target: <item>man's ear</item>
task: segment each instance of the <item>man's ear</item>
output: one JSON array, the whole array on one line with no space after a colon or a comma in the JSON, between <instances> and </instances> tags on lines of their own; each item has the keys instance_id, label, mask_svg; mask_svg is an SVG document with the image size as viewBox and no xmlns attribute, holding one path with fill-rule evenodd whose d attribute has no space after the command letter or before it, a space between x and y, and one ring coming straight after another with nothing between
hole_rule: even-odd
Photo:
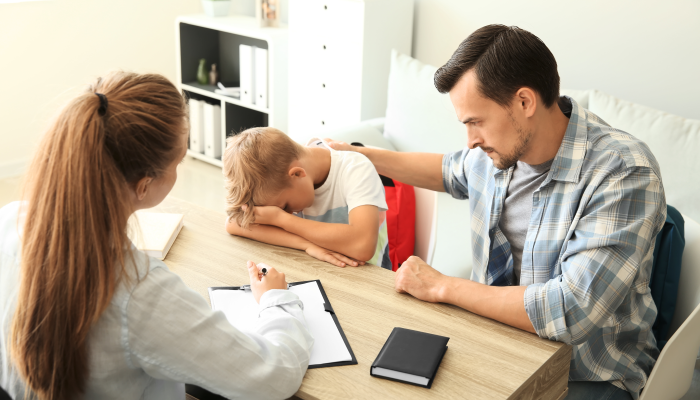
<instances>
[{"instance_id":1,"label":"man's ear","mask_svg":"<svg viewBox=\"0 0 700 400\"><path fill-rule=\"evenodd\" d=\"M300 178L302 178L306 176L306 174L305 169L301 167L293 167L289 169L288 175L293 178L295 177Z\"/></svg>"},{"instance_id":2,"label":"man's ear","mask_svg":"<svg viewBox=\"0 0 700 400\"><path fill-rule=\"evenodd\" d=\"M537 95L534 90L527 87L524 87L519 89L516 93L515 98L515 105L523 114L527 118L533 116L536 110L538 103L538 99Z\"/></svg>"},{"instance_id":3,"label":"man's ear","mask_svg":"<svg viewBox=\"0 0 700 400\"><path fill-rule=\"evenodd\" d=\"M144 177L137 182L135 186L135 192L137 200L142 201L146 196L151 183L154 179L150 177Z\"/></svg>"}]
</instances>

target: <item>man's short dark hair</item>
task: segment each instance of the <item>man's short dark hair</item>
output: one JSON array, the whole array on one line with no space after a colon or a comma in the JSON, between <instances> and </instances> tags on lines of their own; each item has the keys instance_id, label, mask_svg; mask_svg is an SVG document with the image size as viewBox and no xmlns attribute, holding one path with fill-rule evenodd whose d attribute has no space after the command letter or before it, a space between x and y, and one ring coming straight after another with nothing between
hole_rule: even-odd
<instances>
[{"instance_id":1,"label":"man's short dark hair","mask_svg":"<svg viewBox=\"0 0 700 400\"><path fill-rule=\"evenodd\" d=\"M439 93L446 93L452 90L460 78L469 70L473 68L477 77L479 89L482 95L505 107L510 105L515 94L523 86L534 90L540 95L545 106L549 108L558 100L560 80L558 73L556 60L548 48L538 37L527 31L517 27L494 24L485 26L475 31L461 43L450 59L435 72L434 83Z\"/></svg>"}]
</instances>

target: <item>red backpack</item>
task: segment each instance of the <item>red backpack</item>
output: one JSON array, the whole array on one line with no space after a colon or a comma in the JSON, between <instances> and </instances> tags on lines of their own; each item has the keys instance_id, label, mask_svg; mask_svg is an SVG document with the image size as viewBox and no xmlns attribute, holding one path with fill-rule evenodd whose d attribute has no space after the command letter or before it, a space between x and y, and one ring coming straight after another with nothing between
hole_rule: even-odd
<instances>
[{"instance_id":1,"label":"red backpack","mask_svg":"<svg viewBox=\"0 0 700 400\"><path fill-rule=\"evenodd\" d=\"M386 215L387 230L389 242L389 255L392 265L392 270L395 271L400 267L403 262L413 255L415 242L415 194L413 186L407 185L384 176L380 175L385 191L385 197L388 208ZM356 142L352 142L353 146L365 147L362 143Z\"/></svg>"},{"instance_id":2,"label":"red backpack","mask_svg":"<svg viewBox=\"0 0 700 400\"><path fill-rule=\"evenodd\" d=\"M386 201L389 209L386 213L386 219L389 243L389 253L393 271L397 270L403 262L413 254L415 241L415 195L413 186L402 183L380 175L384 185Z\"/></svg>"}]
</instances>

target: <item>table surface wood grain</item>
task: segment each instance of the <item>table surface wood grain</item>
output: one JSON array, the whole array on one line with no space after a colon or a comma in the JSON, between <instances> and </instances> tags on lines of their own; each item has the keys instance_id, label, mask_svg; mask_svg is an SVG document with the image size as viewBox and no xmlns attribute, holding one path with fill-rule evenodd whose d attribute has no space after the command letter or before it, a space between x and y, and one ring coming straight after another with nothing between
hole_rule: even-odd
<instances>
[{"instance_id":1,"label":"table surface wood grain","mask_svg":"<svg viewBox=\"0 0 700 400\"><path fill-rule=\"evenodd\" d=\"M394 272L373 266L339 268L317 260L300 251L265 244L227 234L224 228L225 215L168 196L154 211L185 214L183 228L164 261L191 288L208 300L208 287L248 284L247 261L263 262L285 273L288 282L320 279L358 361L357 365L308 370L296 397L303 399L356 399L379 398L426 399L559 399L566 396L571 346L543 339L537 336L477 315L451 305L423 302L407 294L399 294L394 289ZM430 390L370 376L370 366L394 327L401 327L449 337L448 348Z\"/></svg>"}]
</instances>

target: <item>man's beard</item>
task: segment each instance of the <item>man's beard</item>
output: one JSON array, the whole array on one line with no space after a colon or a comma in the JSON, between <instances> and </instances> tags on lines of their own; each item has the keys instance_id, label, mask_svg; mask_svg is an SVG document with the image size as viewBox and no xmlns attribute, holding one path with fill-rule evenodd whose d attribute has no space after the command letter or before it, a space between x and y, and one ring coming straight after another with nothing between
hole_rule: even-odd
<instances>
[{"instance_id":1,"label":"man's beard","mask_svg":"<svg viewBox=\"0 0 700 400\"><path fill-rule=\"evenodd\" d=\"M493 160L494 166L500 170L506 170L513 166L528 149L533 134L532 131L526 131L511 117L511 121L519 136L518 140L512 152L506 155L502 155L499 160ZM501 155L501 154L490 148L485 149L495 151L496 154Z\"/></svg>"}]
</instances>

